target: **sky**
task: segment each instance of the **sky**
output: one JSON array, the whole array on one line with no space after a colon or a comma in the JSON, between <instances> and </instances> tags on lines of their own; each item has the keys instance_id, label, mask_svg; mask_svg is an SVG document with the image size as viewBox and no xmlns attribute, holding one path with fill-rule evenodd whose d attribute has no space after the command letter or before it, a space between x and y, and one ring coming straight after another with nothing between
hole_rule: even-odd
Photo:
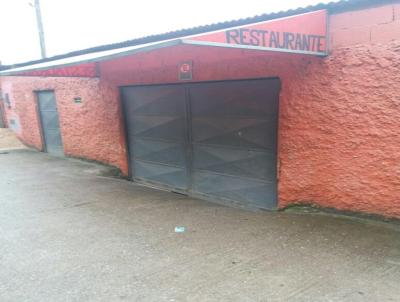
<instances>
[{"instance_id":1,"label":"sky","mask_svg":"<svg viewBox=\"0 0 400 302\"><path fill-rule=\"evenodd\" d=\"M47 55L51 56L72 51L105 44L118 42L148 35L235 19L311 5L323 2L331 2L327 0L224 0L91 0L40 0L46 44ZM40 59L40 48L35 15L34 0L0 0L0 60L2 64L12 64L36 59Z\"/></svg>"}]
</instances>

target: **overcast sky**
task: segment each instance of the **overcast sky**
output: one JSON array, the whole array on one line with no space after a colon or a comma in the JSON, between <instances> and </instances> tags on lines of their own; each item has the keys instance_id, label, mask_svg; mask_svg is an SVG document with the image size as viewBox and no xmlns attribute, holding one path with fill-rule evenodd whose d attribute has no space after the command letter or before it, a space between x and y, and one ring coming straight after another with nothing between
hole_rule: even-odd
<instances>
[{"instance_id":1,"label":"overcast sky","mask_svg":"<svg viewBox=\"0 0 400 302\"><path fill-rule=\"evenodd\" d=\"M273 12L331 1L327 0L247 0L241 1L227 0L86 0L41 0L42 15L48 56L99 45L117 42L147 35L160 33L190 27ZM0 60L4 64L16 63L40 58L40 53L34 8L30 4L34 3L34 0L0 0Z\"/></svg>"}]
</instances>

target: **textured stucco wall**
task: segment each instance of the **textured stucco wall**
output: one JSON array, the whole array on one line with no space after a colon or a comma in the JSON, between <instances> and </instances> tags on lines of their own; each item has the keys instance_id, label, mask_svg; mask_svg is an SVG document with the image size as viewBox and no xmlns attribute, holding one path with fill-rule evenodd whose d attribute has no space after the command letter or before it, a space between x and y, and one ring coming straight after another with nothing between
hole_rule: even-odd
<instances>
[{"instance_id":1,"label":"textured stucco wall","mask_svg":"<svg viewBox=\"0 0 400 302\"><path fill-rule=\"evenodd\" d=\"M9 93L13 105L11 110L7 113L8 117L17 116L20 121L20 129L17 133L24 143L40 150L43 148L38 117L35 90L54 90L55 92L60 120L60 124L65 154L99 161L119 167L126 172L125 149L121 140L121 122L117 87L108 85L98 79L61 77L55 78L23 77L3 77L2 82L3 93ZM81 97L84 103L80 104L74 103L74 97Z\"/></svg>"},{"instance_id":2,"label":"textured stucco wall","mask_svg":"<svg viewBox=\"0 0 400 302\"><path fill-rule=\"evenodd\" d=\"M398 133L400 122L400 93L396 83L400 82L400 75L396 71L400 66L400 42L388 45L358 46L336 50L331 57L321 64L323 69L310 65L303 74L307 79L307 84L297 81L292 83L293 95L285 116L282 116L280 132L280 156L281 162L280 173L280 205L284 206L294 202L310 202L322 206L375 213L391 216L400 216L400 137Z\"/></svg>"},{"instance_id":3,"label":"textured stucco wall","mask_svg":"<svg viewBox=\"0 0 400 302\"><path fill-rule=\"evenodd\" d=\"M101 72L104 78L117 85L177 82L177 64L185 60L193 60L194 80L199 81L279 76L282 82L280 103L279 146L279 206L284 207L294 203L309 203L321 206L400 217L400 138L398 131L400 124L400 92L398 88L400 60L400 4L395 4L338 14L330 16L331 55L324 59L295 55L258 53L253 51L215 49L184 46L102 63Z\"/></svg>"},{"instance_id":4,"label":"textured stucco wall","mask_svg":"<svg viewBox=\"0 0 400 302\"><path fill-rule=\"evenodd\" d=\"M16 112L15 108L18 102L14 101L13 81L6 81L6 78L2 77L0 83L0 88L2 95L2 99L4 111L3 110L4 117L6 121L7 126L13 130L22 140L20 123L18 114ZM32 125L33 128L38 127L34 122ZM31 145L29 142L29 136L26 143L26 144ZM9 102L7 105L6 102L7 94Z\"/></svg>"},{"instance_id":5,"label":"textured stucco wall","mask_svg":"<svg viewBox=\"0 0 400 302\"><path fill-rule=\"evenodd\" d=\"M70 78L5 78L2 86L13 91L13 97L17 103L16 110L22 121L22 136L27 143L37 146L41 145L33 104L33 89L56 89L66 154L99 160L119 167L126 173L127 169L125 145L118 104L118 86L127 85L177 82L179 61L193 60L194 81L202 81L267 77L280 77L282 84L280 103L279 138L279 206L284 207L294 203L310 203L322 206L400 217L400 138L398 131L400 124L400 94L398 89L400 60L400 5L388 5L377 8L343 13L330 16L331 55L325 58L230 49L182 46L106 61L99 64L101 80ZM83 105L72 104L72 98L80 95L84 101Z\"/></svg>"},{"instance_id":6,"label":"textured stucco wall","mask_svg":"<svg viewBox=\"0 0 400 302\"><path fill-rule=\"evenodd\" d=\"M332 52L330 56L318 64L310 64L303 72L302 76L307 81L294 80L290 88L293 92L288 109L288 116L281 119L280 146L281 167L280 172L280 206L288 205L294 202L307 202L329 207L400 217L400 137L398 130L400 126L400 91L398 87L400 80L400 3L358 11L348 12L331 16L330 23Z\"/></svg>"},{"instance_id":7,"label":"textured stucco wall","mask_svg":"<svg viewBox=\"0 0 400 302\"><path fill-rule=\"evenodd\" d=\"M280 101L279 147L279 206L283 207L293 203L312 203L322 206L381 214L391 216L400 216L400 165L400 138L398 134L400 115L399 107L400 101L398 86L400 77L397 71L400 65L400 42L394 42L386 44L362 45L345 48L336 49L329 58L323 59L290 55L269 55L249 52L244 55L242 51L209 50L192 47L183 47L140 56L141 60L127 59L102 64L104 74L110 81L123 84L176 82L176 67L179 61L183 59L193 59L195 81L279 76L282 82ZM143 63L148 61L157 66L163 66L158 73L149 71ZM134 73L125 72L127 65L138 71Z\"/></svg>"}]
</instances>

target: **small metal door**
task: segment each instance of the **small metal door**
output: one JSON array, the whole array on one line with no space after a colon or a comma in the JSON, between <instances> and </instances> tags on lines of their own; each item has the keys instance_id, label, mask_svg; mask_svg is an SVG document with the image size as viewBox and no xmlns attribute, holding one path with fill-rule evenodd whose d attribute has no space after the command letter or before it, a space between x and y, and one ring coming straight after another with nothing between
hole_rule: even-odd
<instances>
[{"instance_id":1,"label":"small metal door","mask_svg":"<svg viewBox=\"0 0 400 302\"><path fill-rule=\"evenodd\" d=\"M0 128L4 128L5 127L4 122L4 116L2 106L0 103Z\"/></svg>"},{"instance_id":2,"label":"small metal door","mask_svg":"<svg viewBox=\"0 0 400 302\"><path fill-rule=\"evenodd\" d=\"M59 118L55 96L54 91L41 91L37 93L38 104L43 136L45 147L45 151L51 154L59 156L63 156L64 155L62 139L61 135L59 122Z\"/></svg>"}]
</instances>

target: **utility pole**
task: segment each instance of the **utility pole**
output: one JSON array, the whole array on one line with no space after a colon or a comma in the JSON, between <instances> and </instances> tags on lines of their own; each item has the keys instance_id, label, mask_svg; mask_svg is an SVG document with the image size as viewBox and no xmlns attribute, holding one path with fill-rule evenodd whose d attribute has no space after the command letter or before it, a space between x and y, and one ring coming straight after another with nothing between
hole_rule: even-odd
<instances>
[{"instance_id":1,"label":"utility pole","mask_svg":"<svg viewBox=\"0 0 400 302\"><path fill-rule=\"evenodd\" d=\"M37 25L40 43L41 52L41 56L42 58L46 58L46 53L45 40L43 26L41 13L40 4L40 0L35 0L34 4L35 12L36 10L36 15Z\"/></svg>"}]
</instances>

